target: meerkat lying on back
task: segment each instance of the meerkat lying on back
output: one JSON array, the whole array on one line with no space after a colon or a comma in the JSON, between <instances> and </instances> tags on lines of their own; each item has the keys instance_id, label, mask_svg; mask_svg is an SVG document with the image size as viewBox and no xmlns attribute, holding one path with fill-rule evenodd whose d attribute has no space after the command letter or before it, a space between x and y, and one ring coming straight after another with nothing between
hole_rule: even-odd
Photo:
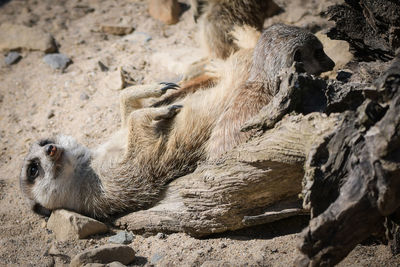
<instances>
[{"instance_id":1,"label":"meerkat lying on back","mask_svg":"<svg viewBox=\"0 0 400 267\"><path fill-rule=\"evenodd\" d=\"M33 210L46 215L53 209L64 208L98 218L103 218L118 213L148 208L158 200L167 183L194 170L199 161L217 158L223 153L248 138L248 133L240 133L240 126L259 111L273 97L277 90L278 73L283 69L289 67L296 61L301 62L308 73L317 74L332 69L335 64L324 54L322 45L314 35L302 29L279 24L266 29L261 36L254 50L240 50L222 63L219 83L215 86L188 95L169 106L149 107L143 105L143 100L150 97L160 97L168 90L176 88L174 84L157 84L143 85L125 89L121 95L121 105L122 127L109 141L92 150L76 142L72 137L62 136L42 140L34 143L24 161L20 177L21 190L28 199Z\"/></svg>"}]
</instances>

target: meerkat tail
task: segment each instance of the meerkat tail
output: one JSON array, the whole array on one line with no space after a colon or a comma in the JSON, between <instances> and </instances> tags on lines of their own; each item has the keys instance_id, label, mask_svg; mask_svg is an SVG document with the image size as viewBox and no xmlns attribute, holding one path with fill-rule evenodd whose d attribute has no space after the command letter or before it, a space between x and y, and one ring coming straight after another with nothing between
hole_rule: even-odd
<instances>
[{"instance_id":1,"label":"meerkat tail","mask_svg":"<svg viewBox=\"0 0 400 267\"><path fill-rule=\"evenodd\" d=\"M241 26L235 25L233 30L231 34L234 38L234 42L239 48L246 49L251 49L255 47L257 42L261 35L261 32L255 28L248 25L245 25Z\"/></svg>"}]
</instances>

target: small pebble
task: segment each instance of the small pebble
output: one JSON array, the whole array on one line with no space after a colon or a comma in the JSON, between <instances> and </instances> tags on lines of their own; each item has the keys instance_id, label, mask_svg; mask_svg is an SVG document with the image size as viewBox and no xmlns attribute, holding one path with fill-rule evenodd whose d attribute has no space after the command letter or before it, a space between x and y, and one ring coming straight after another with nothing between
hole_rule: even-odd
<instances>
[{"instance_id":1,"label":"small pebble","mask_svg":"<svg viewBox=\"0 0 400 267\"><path fill-rule=\"evenodd\" d=\"M6 65L11 65L16 63L23 57L19 54L21 53L15 52L10 52L6 55L5 60Z\"/></svg>"},{"instance_id":2,"label":"small pebble","mask_svg":"<svg viewBox=\"0 0 400 267\"><path fill-rule=\"evenodd\" d=\"M164 256L163 255L159 253L155 253L151 258L150 262L151 264L155 264L161 260Z\"/></svg>"},{"instance_id":3,"label":"small pebble","mask_svg":"<svg viewBox=\"0 0 400 267\"><path fill-rule=\"evenodd\" d=\"M53 53L55 54L49 54L45 55L43 59L45 63L46 63L51 67L54 69L59 69L63 70L71 63L71 59L65 55L63 54L57 53Z\"/></svg>"},{"instance_id":4,"label":"small pebble","mask_svg":"<svg viewBox=\"0 0 400 267\"><path fill-rule=\"evenodd\" d=\"M341 71L338 72L336 79L339 81L346 82L344 83L348 82L352 75L352 73L350 72L341 70Z\"/></svg>"},{"instance_id":5,"label":"small pebble","mask_svg":"<svg viewBox=\"0 0 400 267\"><path fill-rule=\"evenodd\" d=\"M109 69L105 64L100 61L98 61L98 64L101 70L101 71L105 72L109 70Z\"/></svg>"},{"instance_id":6,"label":"small pebble","mask_svg":"<svg viewBox=\"0 0 400 267\"><path fill-rule=\"evenodd\" d=\"M161 232L157 234L157 238L162 239L166 239L167 235L165 233L161 233Z\"/></svg>"},{"instance_id":7,"label":"small pebble","mask_svg":"<svg viewBox=\"0 0 400 267\"><path fill-rule=\"evenodd\" d=\"M134 30L134 28L129 26L119 26L107 25L103 25L100 27L100 31L107 34L118 35L120 36L129 34L133 32Z\"/></svg>"},{"instance_id":8,"label":"small pebble","mask_svg":"<svg viewBox=\"0 0 400 267\"><path fill-rule=\"evenodd\" d=\"M128 244L132 242L134 238L134 236L132 232L122 231L111 237L110 236L109 241L110 243L121 244Z\"/></svg>"},{"instance_id":9,"label":"small pebble","mask_svg":"<svg viewBox=\"0 0 400 267\"><path fill-rule=\"evenodd\" d=\"M47 116L48 120L49 119L55 116L54 112L52 109Z\"/></svg>"},{"instance_id":10,"label":"small pebble","mask_svg":"<svg viewBox=\"0 0 400 267\"><path fill-rule=\"evenodd\" d=\"M80 99L83 100L88 100L89 98L89 96L84 92L80 95Z\"/></svg>"}]
</instances>

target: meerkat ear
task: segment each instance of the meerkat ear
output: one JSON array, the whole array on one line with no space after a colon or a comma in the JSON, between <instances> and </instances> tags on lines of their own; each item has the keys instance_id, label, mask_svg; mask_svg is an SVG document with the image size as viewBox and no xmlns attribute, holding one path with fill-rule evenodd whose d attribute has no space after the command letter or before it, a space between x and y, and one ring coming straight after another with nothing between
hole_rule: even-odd
<instances>
[{"instance_id":1,"label":"meerkat ear","mask_svg":"<svg viewBox=\"0 0 400 267\"><path fill-rule=\"evenodd\" d=\"M300 50L296 50L294 54L294 56L293 60L296 62L302 62L302 56Z\"/></svg>"}]
</instances>

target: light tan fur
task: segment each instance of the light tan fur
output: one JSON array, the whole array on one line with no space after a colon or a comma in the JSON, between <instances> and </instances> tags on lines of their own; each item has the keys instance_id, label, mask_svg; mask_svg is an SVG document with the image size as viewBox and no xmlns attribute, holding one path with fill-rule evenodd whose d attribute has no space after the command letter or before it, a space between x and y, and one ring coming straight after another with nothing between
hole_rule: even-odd
<instances>
[{"instance_id":1,"label":"light tan fur","mask_svg":"<svg viewBox=\"0 0 400 267\"><path fill-rule=\"evenodd\" d=\"M118 213L146 208L158 201L166 184L176 178L193 171L199 162L218 158L222 154L248 138L249 134L240 132L240 126L259 111L273 97L277 90L277 75L282 69L292 66L295 57L303 60L305 70L317 74L333 67L327 56L312 59L315 50L322 49L322 45L312 34L298 28L281 25L276 25L264 31L254 50L243 49L236 52L225 61L216 61L214 68L219 74L220 80L216 85L193 92L175 100L172 106L149 107L143 104L148 97L160 97L168 89L173 89L175 85L161 84L153 84L138 86L126 89L121 95L121 105L122 127L109 141L92 151L75 142L72 138L61 136L33 144L30 151L25 159L20 178L21 188L29 200L33 209L40 213L59 208L66 208L95 217L102 218ZM310 58L305 58L304 51Z\"/></svg>"}]
</instances>

